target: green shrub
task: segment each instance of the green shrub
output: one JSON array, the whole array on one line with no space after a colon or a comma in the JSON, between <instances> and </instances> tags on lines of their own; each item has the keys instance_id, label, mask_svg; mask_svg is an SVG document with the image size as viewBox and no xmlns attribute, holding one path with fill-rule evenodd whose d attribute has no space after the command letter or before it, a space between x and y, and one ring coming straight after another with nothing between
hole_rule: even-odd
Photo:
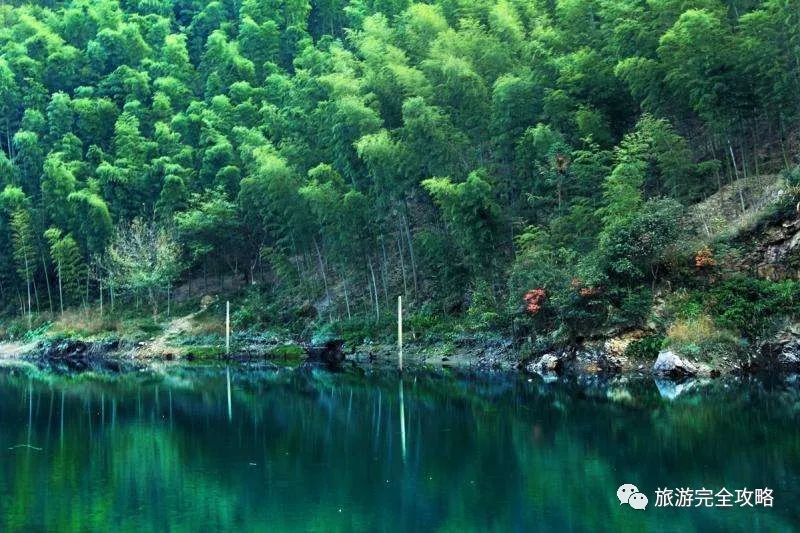
<instances>
[{"instance_id":1,"label":"green shrub","mask_svg":"<svg viewBox=\"0 0 800 533\"><path fill-rule=\"evenodd\" d=\"M642 338L631 342L625 350L624 355L629 358L639 360L652 360L657 357L664 341L664 336L655 334L646 336Z\"/></svg>"},{"instance_id":2,"label":"green shrub","mask_svg":"<svg viewBox=\"0 0 800 533\"><path fill-rule=\"evenodd\" d=\"M225 342L225 338L221 335L214 333L199 333L201 334L183 335L177 339L176 338L178 346L187 346L191 347L206 346L224 346Z\"/></svg>"},{"instance_id":3,"label":"green shrub","mask_svg":"<svg viewBox=\"0 0 800 533\"><path fill-rule=\"evenodd\" d=\"M698 318L703 314L703 303L697 299L692 298L688 298L679 302L678 305L674 311L676 317L683 319Z\"/></svg>"},{"instance_id":4,"label":"green shrub","mask_svg":"<svg viewBox=\"0 0 800 533\"><path fill-rule=\"evenodd\" d=\"M787 181L791 187L796 187L800 186L800 165L797 165L787 172Z\"/></svg>"},{"instance_id":5,"label":"green shrub","mask_svg":"<svg viewBox=\"0 0 800 533\"><path fill-rule=\"evenodd\" d=\"M284 361L297 361L303 358L305 354L305 350L300 346L296 344L286 344L273 348L268 355L270 359L278 359Z\"/></svg>"},{"instance_id":6,"label":"green shrub","mask_svg":"<svg viewBox=\"0 0 800 533\"><path fill-rule=\"evenodd\" d=\"M34 316L29 329L28 316L22 316L9 320L0 326L0 338L11 340L21 340L28 342L36 340L45 334L50 329L52 325L49 321L44 319L44 314Z\"/></svg>"},{"instance_id":7,"label":"green shrub","mask_svg":"<svg viewBox=\"0 0 800 533\"><path fill-rule=\"evenodd\" d=\"M607 307L606 296L601 289L602 282L590 266L582 265L578 254L569 250L553 248L546 232L531 228L518 237L519 250L509 278L509 300L507 309L509 314L516 315L517 334L523 336L548 334L558 332L557 336L565 341L590 334L605 321ZM526 300L529 295L537 292L543 295L534 302Z\"/></svg>"},{"instance_id":8,"label":"green shrub","mask_svg":"<svg viewBox=\"0 0 800 533\"><path fill-rule=\"evenodd\" d=\"M741 343L738 333L720 326L713 318L706 314L685 318L679 318L668 328L666 337L663 344L683 355L689 356L695 359L710 361L714 359L734 354L739 351Z\"/></svg>"},{"instance_id":9,"label":"green shrub","mask_svg":"<svg viewBox=\"0 0 800 533\"><path fill-rule=\"evenodd\" d=\"M225 350L224 346L190 346L185 349L183 353L184 356L191 356L198 359L209 359L220 358L225 355Z\"/></svg>"},{"instance_id":10,"label":"green shrub","mask_svg":"<svg viewBox=\"0 0 800 533\"><path fill-rule=\"evenodd\" d=\"M433 329L437 327L441 321L441 318L436 314L426 310L416 312L412 313L405 318L405 325L410 329L421 332L425 332Z\"/></svg>"},{"instance_id":11,"label":"green shrub","mask_svg":"<svg viewBox=\"0 0 800 533\"><path fill-rule=\"evenodd\" d=\"M774 326L776 319L797 314L797 305L800 294L800 284L792 280L777 282L741 276L726 280L712 287L703 297L706 309L720 327L732 329L740 332L746 337L751 339L764 335Z\"/></svg>"},{"instance_id":12,"label":"green shrub","mask_svg":"<svg viewBox=\"0 0 800 533\"><path fill-rule=\"evenodd\" d=\"M368 340L378 341L393 338L396 326L396 318L390 314L381 315L381 320L377 322L374 317L358 317L333 323L327 322L317 324L311 339L312 343L319 344L335 338L340 338L349 346L356 346Z\"/></svg>"},{"instance_id":13,"label":"green shrub","mask_svg":"<svg viewBox=\"0 0 800 533\"><path fill-rule=\"evenodd\" d=\"M404 329L409 337L416 339L441 340L449 338L453 336L457 328L453 318L438 312L432 310L431 306L425 305L420 310L409 314L405 319L404 324Z\"/></svg>"},{"instance_id":14,"label":"green shrub","mask_svg":"<svg viewBox=\"0 0 800 533\"><path fill-rule=\"evenodd\" d=\"M478 282L472 293L471 304L467 312L467 325L473 330L483 330L496 328L500 326L501 319L500 315L497 311L497 304L489 284L485 282Z\"/></svg>"},{"instance_id":15,"label":"green shrub","mask_svg":"<svg viewBox=\"0 0 800 533\"><path fill-rule=\"evenodd\" d=\"M128 325L134 333L138 333L151 336L158 334L163 330L162 325L157 322L151 317L145 317L136 319L130 321Z\"/></svg>"},{"instance_id":16,"label":"green shrub","mask_svg":"<svg viewBox=\"0 0 800 533\"><path fill-rule=\"evenodd\" d=\"M646 202L639 211L616 219L609 217L599 239L598 262L615 284L621 286L629 286L632 282L641 284L654 278L669 252L678 241L681 234L680 220L682 212L681 204L671 199L653 199Z\"/></svg>"},{"instance_id":17,"label":"green shrub","mask_svg":"<svg viewBox=\"0 0 800 533\"><path fill-rule=\"evenodd\" d=\"M652 291L647 287L617 289L612 297L616 304L609 316L608 320L608 324L614 326L638 326L644 323L650 313L652 305Z\"/></svg>"}]
</instances>

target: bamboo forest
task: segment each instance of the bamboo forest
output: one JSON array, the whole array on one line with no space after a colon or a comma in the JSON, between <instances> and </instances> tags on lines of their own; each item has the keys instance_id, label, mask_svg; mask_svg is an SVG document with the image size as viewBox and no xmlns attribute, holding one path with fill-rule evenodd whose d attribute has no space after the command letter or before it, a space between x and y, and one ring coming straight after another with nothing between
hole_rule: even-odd
<instances>
[{"instance_id":1,"label":"bamboo forest","mask_svg":"<svg viewBox=\"0 0 800 533\"><path fill-rule=\"evenodd\" d=\"M800 3L787 0L0 0L0 531L701 531L791 531L800 521L795 502L800 492Z\"/></svg>"}]
</instances>

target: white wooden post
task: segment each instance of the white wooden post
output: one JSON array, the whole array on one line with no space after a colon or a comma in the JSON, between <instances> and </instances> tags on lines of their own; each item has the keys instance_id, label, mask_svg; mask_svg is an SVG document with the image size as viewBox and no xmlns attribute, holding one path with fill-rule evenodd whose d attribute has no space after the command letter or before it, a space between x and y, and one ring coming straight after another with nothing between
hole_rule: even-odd
<instances>
[{"instance_id":1,"label":"white wooden post","mask_svg":"<svg viewBox=\"0 0 800 533\"><path fill-rule=\"evenodd\" d=\"M403 317L402 296L398 296L398 316L397 320L398 328L398 367L400 372L404 371L403 370L403 324L402 326Z\"/></svg>"},{"instance_id":2,"label":"white wooden post","mask_svg":"<svg viewBox=\"0 0 800 533\"><path fill-rule=\"evenodd\" d=\"M230 303L228 300L226 303L226 355L230 355Z\"/></svg>"}]
</instances>

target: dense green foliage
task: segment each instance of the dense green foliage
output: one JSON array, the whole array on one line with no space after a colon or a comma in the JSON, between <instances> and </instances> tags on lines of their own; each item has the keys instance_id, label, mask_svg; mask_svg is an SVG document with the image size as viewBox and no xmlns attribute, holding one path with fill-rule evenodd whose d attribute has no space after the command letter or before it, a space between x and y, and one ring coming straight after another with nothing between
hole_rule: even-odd
<instances>
[{"instance_id":1,"label":"dense green foliage","mask_svg":"<svg viewBox=\"0 0 800 533\"><path fill-rule=\"evenodd\" d=\"M643 323L655 290L679 255L682 209L737 178L790 166L800 112L800 11L783 0L437 0L432 3L298 0L73 0L40 2L11 1L0 8L0 308L23 315L116 298L147 299L155 313L175 284L200 277L241 278L253 286L254 300L288 310L291 316L331 321L365 317L379 323L394 310L394 295L403 294L420 316L461 313L485 327L511 317L518 332L547 332L559 340L581 337L600 327ZM720 293L724 325L750 331L752 309L743 314ZM149 242L168 254L161 264L145 252ZM244 314L260 322L257 310Z\"/></svg>"},{"instance_id":2,"label":"dense green foliage","mask_svg":"<svg viewBox=\"0 0 800 533\"><path fill-rule=\"evenodd\" d=\"M714 316L719 326L743 332L748 338L756 338L770 326L770 320L777 316L791 315L797 310L796 303L800 297L800 286L795 282L788 280L778 283L763 280L739 277L723 281L706 292L698 296L701 302L702 307Z\"/></svg>"}]
</instances>

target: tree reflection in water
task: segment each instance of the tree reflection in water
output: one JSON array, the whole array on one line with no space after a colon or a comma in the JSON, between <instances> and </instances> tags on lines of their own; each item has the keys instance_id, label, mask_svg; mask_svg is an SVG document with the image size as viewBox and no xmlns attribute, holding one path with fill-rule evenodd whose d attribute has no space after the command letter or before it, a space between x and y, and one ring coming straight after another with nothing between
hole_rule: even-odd
<instances>
[{"instance_id":1,"label":"tree reflection in water","mask_svg":"<svg viewBox=\"0 0 800 533\"><path fill-rule=\"evenodd\" d=\"M172 524L187 530L493 530L591 530L599 524L612 529L720 529L744 531L788 529L800 519L794 503L800 495L800 433L797 410L800 394L793 383L727 380L695 385L669 400L651 380L548 384L505 376L474 378L425 373L399 380L395 374L357 376L319 372L176 368L163 375L57 377L19 369L0 376L0 530L165 530ZM657 487L774 488L776 497L773 509L664 509L652 507L641 513L619 505L614 492L621 482L632 482L651 497Z\"/></svg>"}]
</instances>

